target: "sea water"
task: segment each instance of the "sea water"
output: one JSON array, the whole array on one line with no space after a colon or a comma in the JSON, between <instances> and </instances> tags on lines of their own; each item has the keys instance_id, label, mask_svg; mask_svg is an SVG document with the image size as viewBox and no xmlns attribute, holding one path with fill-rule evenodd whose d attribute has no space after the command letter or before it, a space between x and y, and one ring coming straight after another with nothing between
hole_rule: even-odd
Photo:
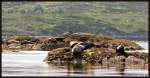
<instances>
[{"instance_id":1,"label":"sea water","mask_svg":"<svg viewBox=\"0 0 150 78\"><path fill-rule=\"evenodd\" d=\"M101 65L97 65L93 66L89 64L76 64L68 65L64 64L50 64L43 62L44 59L47 55L48 51L20 51L22 52L14 53L2 53L2 76L61 76L59 77L66 76L120 76L124 77L133 76L148 76L148 70L146 69L140 69L142 68L136 69L132 69L124 68L120 70L119 71L117 67L112 67ZM140 45L147 50L148 50L148 42L144 42L140 41L141 42L136 42Z\"/></svg>"}]
</instances>

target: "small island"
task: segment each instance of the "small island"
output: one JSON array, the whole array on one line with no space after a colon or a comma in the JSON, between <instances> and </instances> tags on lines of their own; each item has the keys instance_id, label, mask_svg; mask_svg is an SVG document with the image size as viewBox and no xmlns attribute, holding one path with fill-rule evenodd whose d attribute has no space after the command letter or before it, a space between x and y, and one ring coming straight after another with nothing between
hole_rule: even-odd
<instances>
[{"instance_id":1,"label":"small island","mask_svg":"<svg viewBox=\"0 0 150 78\"><path fill-rule=\"evenodd\" d=\"M58 37L51 37L53 36L34 38L36 37L28 36L12 36L7 39L4 41L3 42L2 49L5 50L11 50L14 52L18 52L24 50L34 50L49 51L47 55L47 57L45 57L44 61L50 63L62 63L69 62L74 63L76 59L71 51L72 49L70 45L71 40L72 41L79 42L84 42L92 44L93 45L88 45L88 47L82 51L82 58L78 59L77 60L76 62L80 62L79 61L85 63L98 64L109 63L116 64L119 62L125 62L127 66L128 65L132 65L137 64L143 67L143 66L147 66L145 67L148 68L148 54L143 52L139 52L137 51L144 50L143 48L134 42L129 40L123 39L118 39L108 36L97 35L88 33L78 33L66 32L64 33ZM120 45L123 46L125 52L126 53L122 55L118 55L116 48Z\"/></svg>"}]
</instances>

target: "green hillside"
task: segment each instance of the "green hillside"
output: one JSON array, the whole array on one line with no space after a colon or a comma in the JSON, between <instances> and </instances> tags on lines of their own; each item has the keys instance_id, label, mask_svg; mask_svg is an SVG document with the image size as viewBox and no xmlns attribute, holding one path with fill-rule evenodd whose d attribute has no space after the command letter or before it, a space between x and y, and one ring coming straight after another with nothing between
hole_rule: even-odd
<instances>
[{"instance_id":1,"label":"green hillside","mask_svg":"<svg viewBox=\"0 0 150 78\"><path fill-rule=\"evenodd\" d=\"M5 35L21 34L40 35L58 35L62 33L67 31L80 32L87 32L96 34L100 34L116 36L124 36L132 34L139 32L144 32L145 34L148 30L148 3L146 2L2 2L2 34Z\"/></svg>"}]
</instances>

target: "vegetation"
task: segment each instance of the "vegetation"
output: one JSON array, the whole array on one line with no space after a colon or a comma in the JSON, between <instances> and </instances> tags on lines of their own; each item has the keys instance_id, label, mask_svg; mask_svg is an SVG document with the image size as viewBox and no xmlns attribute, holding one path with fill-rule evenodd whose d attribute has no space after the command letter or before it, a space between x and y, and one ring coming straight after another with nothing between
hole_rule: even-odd
<instances>
[{"instance_id":1,"label":"vegetation","mask_svg":"<svg viewBox=\"0 0 150 78\"><path fill-rule=\"evenodd\" d=\"M78 32L87 32L91 33L96 34L110 35L115 37L120 36L127 36L131 34L131 36L141 36L141 35L135 33L141 32L145 32L141 34L145 36L145 35L148 31L148 3L144 2L2 2L2 33L4 36L7 35L12 35L17 34L17 35L21 34L26 35L57 35L62 34L62 33L67 31Z\"/></svg>"},{"instance_id":2,"label":"vegetation","mask_svg":"<svg viewBox=\"0 0 150 78\"><path fill-rule=\"evenodd\" d=\"M123 45L125 48L125 50L142 50L143 48L134 42L133 42L129 40L123 39L119 39L113 38L109 36L94 35L93 35L89 33L67 33L67 32L63 34L64 40L65 43L69 43L71 41L84 41L91 42L95 44L101 45L107 47L112 47L113 46L114 47L119 45Z\"/></svg>"}]
</instances>

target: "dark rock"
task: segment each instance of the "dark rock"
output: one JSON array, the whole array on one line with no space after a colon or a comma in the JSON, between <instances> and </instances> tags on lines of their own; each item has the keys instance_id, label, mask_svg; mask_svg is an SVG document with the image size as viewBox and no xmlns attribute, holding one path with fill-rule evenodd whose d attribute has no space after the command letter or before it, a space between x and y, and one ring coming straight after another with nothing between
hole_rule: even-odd
<instances>
[{"instance_id":1,"label":"dark rock","mask_svg":"<svg viewBox=\"0 0 150 78\"><path fill-rule=\"evenodd\" d=\"M58 41L63 42L64 37L53 37Z\"/></svg>"},{"instance_id":2,"label":"dark rock","mask_svg":"<svg viewBox=\"0 0 150 78\"><path fill-rule=\"evenodd\" d=\"M64 42L58 41L54 38L49 38L45 39L44 38L41 42L40 40L40 43L34 45L40 45L38 48L41 50L45 51L49 51L54 49L63 47L67 46Z\"/></svg>"}]
</instances>

